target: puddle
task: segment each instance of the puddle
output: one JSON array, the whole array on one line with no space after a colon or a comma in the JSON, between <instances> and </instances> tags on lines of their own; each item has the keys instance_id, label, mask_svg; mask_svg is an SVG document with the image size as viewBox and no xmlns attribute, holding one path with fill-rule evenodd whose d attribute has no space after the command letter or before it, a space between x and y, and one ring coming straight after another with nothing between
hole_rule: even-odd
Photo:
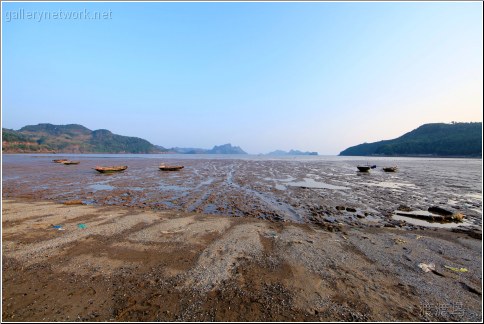
<instances>
[{"instance_id":1,"label":"puddle","mask_svg":"<svg viewBox=\"0 0 484 324\"><path fill-rule=\"evenodd\" d=\"M147 188L135 187L127 187L126 189L132 190L135 191L141 191Z\"/></svg>"},{"instance_id":2,"label":"puddle","mask_svg":"<svg viewBox=\"0 0 484 324\"><path fill-rule=\"evenodd\" d=\"M402 220L410 224L414 225L430 227L439 228L453 228L467 225L471 225L471 223L465 221L461 222L445 222L433 221L422 219L406 216L393 214L392 219L397 220ZM427 211L412 211L412 215L431 216L438 216L438 215L431 213ZM397 212L401 213L400 211Z\"/></svg>"},{"instance_id":3,"label":"puddle","mask_svg":"<svg viewBox=\"0 0 484 324\"><path fill-rule=\"evenodd\" d=\"M185 187L181 186L173 185L162 185L158 188L162 190L173 191L186 191L190 189L190 188Z\"/></svg>"},{"instance_id":4,"label":"puddle","mask_svg":"<svg viewBox=\"0 0 484 324\"><path fill-rule=\"evenodd\" d=\"M321 189L342 190L347 190L351 188L341 186L337 186L328 184L323 182L318 182L313 179L309 178L304 178L305 181L295 182L288 183L287 185L292 186L303 187L317 189Z\"/></svg>"},{"instance_id":5,"label":"puddle","mask_svg":"<svg viewBox=\"0 0 484 324\"><path fill-rule=\"evenodd\" d=\"M106 190L113 190L114 188L114 187L109 185L103 184L92 184L94 185L90 185L87 187L95 191Z\"/></svg>"},{"instance_id":6,"label":"puddle","mask_svg":"<svg viewBox=\"0 0 484 324\"><path fill-rule=\"evenodd\" d=\"M270 178L268 177L264 178L264 180L269 181L275 181L286 182L290 182L295 180L297 179L291 176L290 176L285 179Z\"/></svg>"},{"instance_id":7,"label":"puddle","mask_svg":"<svg viewBox=\"0 0 484 324\"><path fill-rule=\"evenodd\" d=\"M413 184L407 183L402 183L392 182L384 181L386 182L381 182L377 183L371 182L366 183L366 185L392 189L401 189L402 187L405 188L415 188L417 187Z\"/></svg>"},{"instance_id":8,"label":"puddle","mask_svg":"<svg viewBox=\"0 0 484 324\"><path fill-rule=\"evenodd\" d=\"M280 191L285 190L288 188L286 186L278 184L276 184L275 187L277 190L282 190Z\"/></svg>"},{"instance_id":9,"label":"puddle","mask_svg":"<svg viewBox=\"0 0 484 324\"><path fill-rule=\"evenodd\" d=\"M216 205L212 204L207 204L204 209L203 212L207 214L216 214L218 212L217 207Z\"/></svg>"},{"instance_id":10,"label":"puddle","mask_svg":"<svg viewBox=\"0 0 484 324\"><path fill-rule=\"evenodd\" d=\"M207 185L211 185L209 184L213 183L214 179L212 178L210 178L204 181L200 182L199 186Z\"/></svg>"}]
</instances>

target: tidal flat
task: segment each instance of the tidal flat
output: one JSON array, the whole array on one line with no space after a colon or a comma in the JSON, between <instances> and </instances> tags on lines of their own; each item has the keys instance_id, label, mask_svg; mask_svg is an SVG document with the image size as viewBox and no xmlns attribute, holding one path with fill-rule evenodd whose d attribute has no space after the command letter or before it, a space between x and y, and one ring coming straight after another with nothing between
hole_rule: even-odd
<instances>
[{"instance_id":1,"label":"tidal flat","mask_svg":"<svg viewBox=\"0 0 484 324\"><path fill-rule=\"evenodd\" d=\"M3 282L2 321L215 321L478 321L482 320L482 161L461 159L375 159L376 169L367 174L357 173L355 166L362 160L334 158L184 158L180 156L75 156L80 165L63 165L52 163L53 156L31 155L3 155L2 238ZM439 228L413 224L394 218L396 209L425 210L433 205L465 215L465 224L450 228ZM129 165L127 171L110 175L99 174L91 168L97 165ZM160 172L156 167L162 162L185 165L179 172ZM398 173L384 173L379 166L399 165ZM433 270L425 272L423 265L432 266Z\"/></svg>"}]
</instances>

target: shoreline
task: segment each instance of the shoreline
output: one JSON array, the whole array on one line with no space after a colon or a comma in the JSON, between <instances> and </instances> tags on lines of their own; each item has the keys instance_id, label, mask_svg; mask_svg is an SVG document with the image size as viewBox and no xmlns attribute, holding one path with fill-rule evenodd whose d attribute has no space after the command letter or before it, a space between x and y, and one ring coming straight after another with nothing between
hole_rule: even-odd
<instances>
[{"instance_id":1,"label":"shoreline","mask_svg":"<svg viewBox=\"0 0 484 324\"><path fill-rule=\"evenodd\" d=\"M331 155L323 154L313 155L309 154L289 155L272 155L260 153L233 154L231 153L226 154L222 153L187 153L167 152L145 153L107 153L99 152L97 153L93 152L89 153L69 152L8 152L2 151L2 155L42 155L46 156L55 155L119 155L169 155L192 156L213 156L252 157L281 158L281 159L288 158L323 157L358 158L410 158L453 159L463 159L482 160L483 156L457 156L453 155L449 156L423 155L349 155L345 155L335 154Z\"/></svg>"},{"instance_id":2,"label":"shoreline","mask_svg":"<svg viewBox=\"0 0 484 324\"><path fill-rule=\"evenodd\" d=\"M174 211L139 210L125 207L98 207L82 205L65 205L39 200L3 198L2 203L3 321L232 321L236 320L247 321L385 321L480 321L482 317L481 241L466 234L444 230L404 230L397 228L357 228L346 225L333 226L331 230L317 224L304 224ZM417 266L421 263L435 263L435 272L425 272ZM468 272L456 272L445 267L466 268ZM57 230L51 225L61 225L63 230Z\"/></svg>"}]
</instances>

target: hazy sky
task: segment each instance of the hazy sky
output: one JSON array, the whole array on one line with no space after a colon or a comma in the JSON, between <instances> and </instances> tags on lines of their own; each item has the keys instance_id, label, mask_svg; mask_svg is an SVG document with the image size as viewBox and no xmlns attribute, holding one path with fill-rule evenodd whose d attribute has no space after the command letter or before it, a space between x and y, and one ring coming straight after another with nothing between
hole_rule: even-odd
<instances>
[{"instance_id":1,"label":"hazy sky","mask_svg":"<svg viewBox=\"0 0 484 324\"><path fill-rule=\"evenodd\" d=\"M482 3L478 2L300 3L3 3L2 8L2 127L17 129L25 125L46 122L57 124L79 123L91 129L106 128L117 134L142 137L157 145L210 148L216 144L232 143L251 153L264 153L277 149L295 149L317 151L321 154L337 154L348 146L397 137L425 123L459 121L482 121L483 81ZM90 17L97 13L103 19L86 19Z\"/></svg>"}]
</instances>

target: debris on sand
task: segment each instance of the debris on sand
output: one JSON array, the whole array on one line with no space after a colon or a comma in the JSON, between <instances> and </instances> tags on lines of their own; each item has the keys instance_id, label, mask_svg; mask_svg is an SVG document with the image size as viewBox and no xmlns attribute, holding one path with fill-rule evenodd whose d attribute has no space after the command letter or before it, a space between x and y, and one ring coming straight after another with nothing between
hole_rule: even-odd
<instances>
[{"instance_id":1,"label":"debris on sand","mask_svg":"<svg viewBox=\"0 0 484 324\"><path fill-rule=\"evenodd\" d=\"M444 264L444 268L451 270L455 272L459 272L461 273L468 272L468 269L466 268L458 268L445 265Z\"/></svg>"},{"instance_id":2,"label":"debris on sand","mask_svg":"<svg viewBox=\"0 0 484 324\"><path fill-rule=\"evenodd\" d=\"M433 263L425 264L427 263L421 263L417 265L419 266L418 267L422 269L424 272L428 272L435 271L435 264Z\"/></svg>"},{"instance_id":3,"label":"debris on sand","mask_svg":"<svg viewBox=\"0 0 484 324\"><path fill-rule=\"evenodd\" d=\"M67 200L69 201L65 201L64 204L65 205L83 205L84 203L80 200Z\"/></svg>"}]
</instances>

